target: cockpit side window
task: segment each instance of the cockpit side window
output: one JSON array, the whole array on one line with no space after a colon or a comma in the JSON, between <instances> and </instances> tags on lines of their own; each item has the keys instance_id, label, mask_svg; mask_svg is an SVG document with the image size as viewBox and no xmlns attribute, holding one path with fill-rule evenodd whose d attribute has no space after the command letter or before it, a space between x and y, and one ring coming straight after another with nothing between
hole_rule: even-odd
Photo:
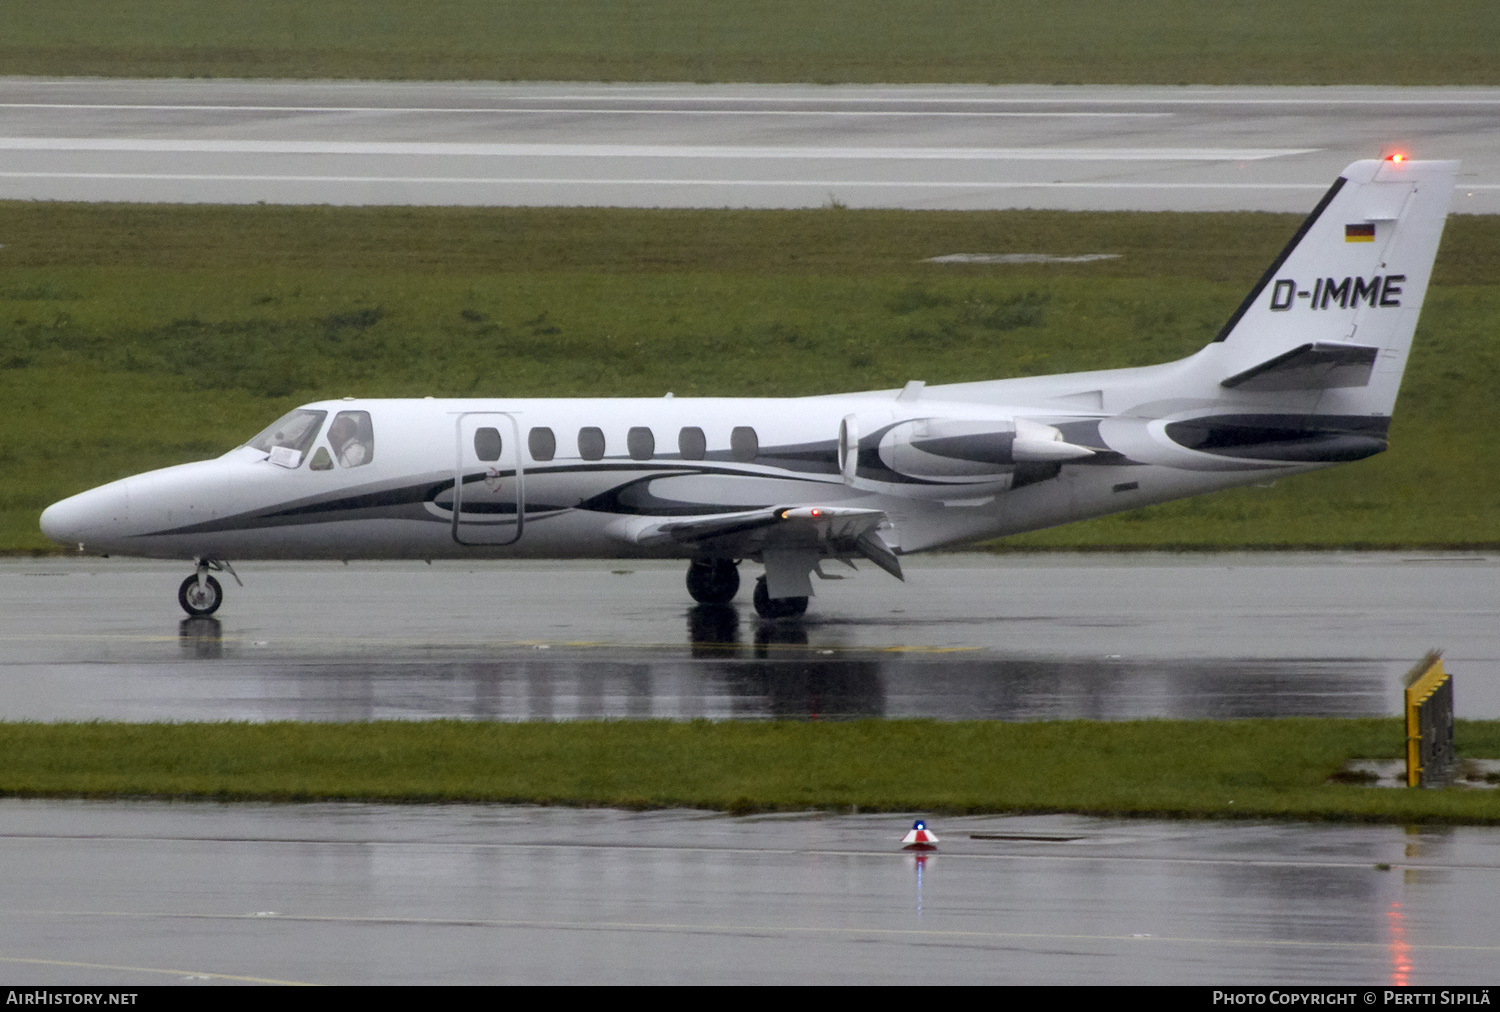
<instances>
[{"instance_id":1,"label":"cockpit side window","mask_svg":"<svg viewBox=\"0 0 1500 1012\"><path fill-rule=\"evenodd\" d=\"M304 456L313 443L327 415L325 410L295 409L282 417L244 445L271 455L271 461L288 467L298 467Z\"/></svg>"},{"instance_id":2,"label":"cockpit side window","mask_svg":"<svg viewBox=\"0 0 1500 1012\"><path fill-rule=\"evenodd\" d=\"M328 441L340 466L346 468L361 466L372 462L374 446L373 428L369 411L341 411L335 417L328 430Z\"/></svg>"}]
</instances>

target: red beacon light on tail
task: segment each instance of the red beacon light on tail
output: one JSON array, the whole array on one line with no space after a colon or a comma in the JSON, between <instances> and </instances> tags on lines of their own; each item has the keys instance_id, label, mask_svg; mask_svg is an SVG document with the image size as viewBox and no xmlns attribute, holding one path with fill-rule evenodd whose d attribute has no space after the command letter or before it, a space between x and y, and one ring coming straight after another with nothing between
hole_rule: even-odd
<instances>
[{"instance_id":1,"label":"red beacon light on tail","mask_svg":"<svg viewBox=\"0 0 1500 1012\"><path fill-rule=\"evenodd\" d=\"M1393 153L1387 156L1385 160L1398 163L1403 162L1407 160L1406 154L1397 152L1398 153Z\"/></svg>"},{"instance_id":2,"label":"red beacon light on tail","mask_svg":"<svg viewBox=\"0 0 1500 1012\"><path fill-rule=\"evenodd\" d=\"M912 828L902 840L906 850L935 850L939 840L937 836L927 829L925 821L919 819L914 823Z\"/></svg>"}]
</instances>

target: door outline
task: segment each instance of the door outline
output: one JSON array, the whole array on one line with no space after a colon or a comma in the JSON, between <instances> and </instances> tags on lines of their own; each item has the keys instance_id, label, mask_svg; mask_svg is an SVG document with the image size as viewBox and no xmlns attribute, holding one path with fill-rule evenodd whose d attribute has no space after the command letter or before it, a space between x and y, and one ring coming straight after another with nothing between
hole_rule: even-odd
<instances>
[{"instance_id":1,"label":"door outline","mask_svg":"<svg viewBox=\"0 0 1500 1012\"><path fill-rule=\"evenodd\" d=\"M524 492L524 469L519 422L514 412L502 411L467 411L456 413L455 424L455 459L453 505L450 533L454 543L471 547L501 547L515 544L520 540L524 532L525 501ZM460 536L464 475L464 437L463 422L465 418L476 415L505 417L510 422L515 458L516 490L516 515L514 536L504 541L466 541ZM503 464L503 451L499 463Z\"/></svg>"}]
</instances>

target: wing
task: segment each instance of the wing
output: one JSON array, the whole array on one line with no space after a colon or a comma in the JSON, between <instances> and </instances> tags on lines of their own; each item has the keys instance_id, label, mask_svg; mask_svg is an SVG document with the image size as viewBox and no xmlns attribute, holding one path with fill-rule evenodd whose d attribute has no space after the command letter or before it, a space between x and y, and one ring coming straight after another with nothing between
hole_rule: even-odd
<instances>
[{"instance_id":1,"label":"wing","mask_svg":"<svg viewBox=\"0 0 1500 1012\"><path fill-rule=\"evenodd\" d=\"M610 528L611 535L630 544L650 546L674 543L691 546L707 554L737 557L754 557L767 550L814 550L829 557L863 557L899 579L904 579L898 558L877 531L889 521L882 510L847 507L800 506L782 507L700 517L632 518L615 522Z\"/></svg>"}]
</instances>

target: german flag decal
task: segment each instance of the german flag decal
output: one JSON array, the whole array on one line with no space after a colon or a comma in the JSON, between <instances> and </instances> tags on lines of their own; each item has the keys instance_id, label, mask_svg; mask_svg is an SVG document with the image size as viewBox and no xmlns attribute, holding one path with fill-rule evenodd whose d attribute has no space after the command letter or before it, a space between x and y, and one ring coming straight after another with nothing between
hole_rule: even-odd
<instances>
[{"instance_id":1,"label":"german flag decal","mask_svg":"<svg viewBox=\"0 0 1500 1012\"><path fill-rule=\"evenodd\" d=\"M1358 224L1345 224L1345 242L1374 242L1376 227L1374 223L1360 223Z\"/></svg>"}]
</instances>

